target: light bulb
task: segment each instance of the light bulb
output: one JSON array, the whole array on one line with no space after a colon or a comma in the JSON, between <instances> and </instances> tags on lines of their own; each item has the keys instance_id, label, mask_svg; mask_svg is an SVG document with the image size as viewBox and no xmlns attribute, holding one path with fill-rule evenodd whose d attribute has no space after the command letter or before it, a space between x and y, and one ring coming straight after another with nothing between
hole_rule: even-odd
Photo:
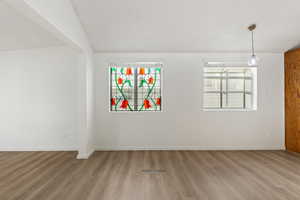
<instances>
[{"instance_id":1,"label":"light bulb","mask_svg":"<svg viewBox=\"0 0 300 200\"><path fill-rule=\"evenodd\" d=\"M258 65L258 61L259 59L254 55L253 55L249 58L248 63L248 65L251 66L257 66Z\"/></svg>"}]
</instances>

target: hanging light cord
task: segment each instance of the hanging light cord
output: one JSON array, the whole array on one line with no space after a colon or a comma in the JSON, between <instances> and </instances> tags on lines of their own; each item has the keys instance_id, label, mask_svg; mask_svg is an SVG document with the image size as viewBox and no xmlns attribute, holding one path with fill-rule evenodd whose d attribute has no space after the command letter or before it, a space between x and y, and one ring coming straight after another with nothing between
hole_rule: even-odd
<instances>
[{"instance_id":1,"label":"hanging light cord","mask_svg":"<svg viewBox=\"0 0 300 200\"><path fill-rule=\"evenodd\" d=\"M253 34L253 30L251 31L252 41L252 56L254 56L254 41Z\"/></svg>"},{"instance_id":2,"label":"hanging light cord","mask_svg":"<svg viewBox=\"0 0 300 200\"><path fill-rule=\"evenodd\" d=\"M249 26L248 29L250 32L251 30L251 35L252 49L252 56L254 56L254 33L253 33L256 27L256 24L253 24Z\"/></svg>"}]
</instances>

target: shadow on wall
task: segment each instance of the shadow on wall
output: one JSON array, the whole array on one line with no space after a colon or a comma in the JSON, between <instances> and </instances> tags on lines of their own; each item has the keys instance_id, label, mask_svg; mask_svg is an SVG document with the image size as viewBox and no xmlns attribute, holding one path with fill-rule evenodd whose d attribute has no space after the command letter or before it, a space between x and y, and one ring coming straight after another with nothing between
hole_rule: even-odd
<instances>
[{"instance_id":1,"label":"shadow on wall","mask_svg":"<svg viewBox=\"0 0 300 200\"><path fill-rule=\"evenodd\" d=\"M290 49L291 50L292 50L300 48L300 42L299 44Z\"/></svg>"}]
</instances>

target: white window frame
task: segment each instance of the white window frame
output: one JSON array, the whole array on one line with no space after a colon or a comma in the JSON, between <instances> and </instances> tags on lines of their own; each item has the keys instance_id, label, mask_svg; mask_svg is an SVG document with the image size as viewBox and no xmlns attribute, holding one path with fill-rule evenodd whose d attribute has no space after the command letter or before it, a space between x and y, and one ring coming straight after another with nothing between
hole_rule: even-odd
<instances>
[{"instance_id":1,"label":"white window frame","mask_svg":"<svg viewBox=\"0 0 300 200\"><path fill-rule=\"evenodd\" d=\"M202 88L203 92L202 97L202 105L203 111L236 111L240 112L251 111L256 111L257 109L257 67L250 67L247 65L243 63L232 63L218 62L211 61L213 62L205 62L202 72L203 76L202 75L203 83L202 81L203 86ZM252 96L251 94L252 100L252 104L251 108L220 108L210 108L204 107L205 102L205 98L204 94L206 93L205 88L205 69L210 67L221 68L247 68L251 69L252 73L252 92L251 90ZM221 94L220 98L220 102L222 99Z\"/></svg>"}]
</instances>

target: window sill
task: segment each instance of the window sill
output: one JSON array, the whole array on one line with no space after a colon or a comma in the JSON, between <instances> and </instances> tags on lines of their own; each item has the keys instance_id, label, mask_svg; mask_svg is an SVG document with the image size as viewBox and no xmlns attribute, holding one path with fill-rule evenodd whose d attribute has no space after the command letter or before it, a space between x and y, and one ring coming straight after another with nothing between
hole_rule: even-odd
<instances>
[{"instance_id":1,"label":"window sill","mask_svg":"<svg viewBox=\"0 0 300 200\"><path fill-rule=\"evenodd\" d=\"M210 109L206 108L202 110L205 112L250 112L257 111L257 109Z\"/></svg>"}]
</instances>

